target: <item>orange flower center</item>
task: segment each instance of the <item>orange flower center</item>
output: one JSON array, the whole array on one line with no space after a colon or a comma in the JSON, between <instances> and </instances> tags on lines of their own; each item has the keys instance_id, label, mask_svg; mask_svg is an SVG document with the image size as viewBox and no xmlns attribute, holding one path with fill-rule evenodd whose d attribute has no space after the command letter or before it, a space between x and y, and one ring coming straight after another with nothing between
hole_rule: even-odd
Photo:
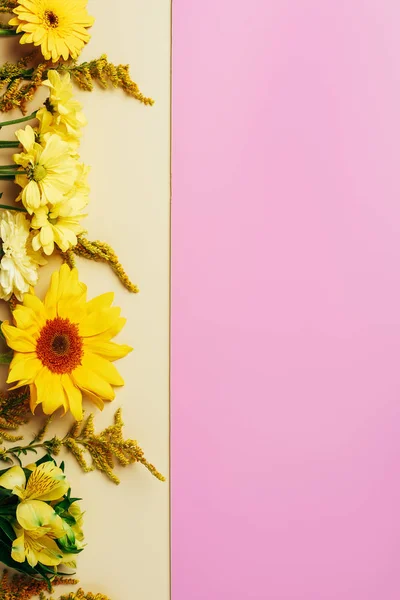
<instances>
[{"instance_id":1,"label":"orange flower center","mask_svg":"<svg viewBox=\"0 0 400 600\"><path fill-rule=\"evenodd\" d=\"M55 28L57 27L59 23L59 19L57 15L52 11L50 10L46 10L44 14L44 20L46 25L51 28Z\"/></svg>"},{"instance_id":2,"label":"orange flower center","mask_svg":"<svg viewBox=\"0 0 400 600\"><path fill-rule=\"evenodd\" d=\"M67 319L57 317L54 319L48 320L41 331L36 347L36 353L44 366L48 367L50 371L60 374L70 373L81 364L81 360L83 355L83 343L79 331L78 326Z\"/></svg>"}]
</instances>

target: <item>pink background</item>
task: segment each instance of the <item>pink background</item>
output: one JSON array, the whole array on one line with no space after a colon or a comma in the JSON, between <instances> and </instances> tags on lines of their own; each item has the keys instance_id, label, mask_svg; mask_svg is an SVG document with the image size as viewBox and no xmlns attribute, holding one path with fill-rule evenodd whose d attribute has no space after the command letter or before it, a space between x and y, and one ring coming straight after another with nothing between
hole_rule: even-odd
<instances>
[{"instance_id":1,"label":"pink background","mask_svg":"<svg viewBox=\"0 0 400 600\"><path fill-rule=\"evenodd\" d=\"M172 550L173 600L399 600L400 594L400 8L398 0L201 0L173 0L173 304L172 327Z\"/></svg>"}]
</instances>

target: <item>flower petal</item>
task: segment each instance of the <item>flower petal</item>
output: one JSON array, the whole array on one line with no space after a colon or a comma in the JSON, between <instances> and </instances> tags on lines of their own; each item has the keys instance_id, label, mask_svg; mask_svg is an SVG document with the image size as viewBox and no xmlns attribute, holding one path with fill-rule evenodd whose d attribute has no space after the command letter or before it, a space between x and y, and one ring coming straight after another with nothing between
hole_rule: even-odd
<instances>
[{"instance_id":1,"label":"flower petal","mask_svg":"<svg viewBox=\"0 0 400 600\"><path fill-rule=\"evenodd\" d=\"M126 345L122 345L110 342L103 341L99 341L98 336L92 336L94 337L84 338L84 346L91 352L100 355L108 360L113 361L123 358L134 349L130 346Z\"/></svg>"},{"instance_id":2,"label":"flower petal","mask_svg":"<svg viewBox=\"0 0 400 600\"><path fill-rule=\"evenodd\" d=\"M79 388L75 386L69 374L63 374L61 377L61 382L68 400L69 408L74 418L78 421L82 420L83 416L82 399L82 394Z\"/></svg>"},{"instance_id":3,"label":"flower petal","mask_svg":"<svg viewBox=\"0 0 400 600\"><path fill-rule=\"evenodd\" d=\"M25 474L23 470L20 466L14 466L9 469L3 474L0 477L0 486L7 489L12 490L17 487L25 488L26 480Z\"/></svg>"},{"instance_id":4,"label":"flower petal","mask_svg":"<svg viewBox=\"0 0 400 600\"><path fill-rule=\"evenodd\" d=\"M30 384L32 383L42 368L42 362L37 358L35 353L21 353L23 354L16 353L10 365L10 371L7 379L7 383L12 383L23 380Z\"/></svg>"},{"instance_id":5,"label":"flower petal","mask_svg":"<svg viewBox=\"0 0 400 600\"><path fill-rule=\"evenodd\" d=\"M45 502L37 500L26 500L18 504L16 514L18 523L25 531L34 531L39 528L52 525L56 520L57 514L51 506Z\"/></svg>"},{"instance_id":6,"label":"flower petal","mask_svg":"<svg viewBox=\"0 0 400 600\"><path fill-rule=\"evenodd\" d=\"M105 309L110 308L114 299L114 292L109 292L98 296L94 298L87 303L87 310L88 314L97 311Z\"/></svg>"},{"instance_id":7,"label":"flower petal","mask_svg":"<svg viewBox=\"0 0 400 600\"><path fill-rule=\"evenodd\" d=\"M85 389L102 399L112 401L115 397L115 393L110 384L101 377L92 371L81 366L73 371L71 375L74 382L81 389Z\"/></svg>"},{"instance_id":8,"label":"flower petal","mask_svg":"<svg viewBox=\"0 0 400 600\"><path fill-rule=\"evenodd\" d=\"M22 529L22 532L20 536L16 538L13 542L12 547L11 557L17 562L21 563L25 562L25 552L24 533Z\"/></svg>"},{"instance_id":9,"label":"flower petal","mask_svg":"<svg viewBox=\"0 0 400 600\"><path fill-rule=\"evenodd\" d=\"M34 352L36 348L36 344L33 337L22 330L16 327L9 325L8 321L4 321L1 326L2 331L6 339L8 346L14 350L20 352Z\"/></svg>"},{"instance_id":10,"label":"flower petal","mask_svg":"<svg viewBox=\"0 0 400 600\"><path fill-rule=\"evenodd\" d=\"M53 373L46 367L44 367L37 377L35 381L37 389L37 403L42 404L43 412L46 414L53 414L58 408L63 407L65 412L67 409L67 403L63 388L61 384L61 377L59 374Z\"/></svg>"},{"instance_id":11,"label":"flower petal","mask_svg":"<svg viewBox=\"0 0 400 600\"><path fill-rule=\"evenodd\" d=\"M106 359L102 357L87 351L84 356L82 360L82 366L87 369L91 370L95 373L100 377L105 379L109 384L116 386L124 386L124 381L118 372L114 364Z\"/></svg>"},{"instance_id":12,"label":"flower petal","mask_svg":"<svg viewBox=\"0 0 400 600\"><path fill-rule=\"evenodd\" d=\"M26 487L26 498L47 501L59 500L68 490L70 486L63 471L52 461L48 461L37 466L29 478Z\"/></svg>"},{"instance_id":13,"label":"flower petal","mask_svg":"<svg viewBox=\"0 0 400 600\"><path fill-rule=\"evenodd\" d=\"M113 307L90 313L85 319L80 322L79 327L80 334L84 337L94 336L104 332L116 324L120 316L120 307Z\"/></svg>"}]
</instances>

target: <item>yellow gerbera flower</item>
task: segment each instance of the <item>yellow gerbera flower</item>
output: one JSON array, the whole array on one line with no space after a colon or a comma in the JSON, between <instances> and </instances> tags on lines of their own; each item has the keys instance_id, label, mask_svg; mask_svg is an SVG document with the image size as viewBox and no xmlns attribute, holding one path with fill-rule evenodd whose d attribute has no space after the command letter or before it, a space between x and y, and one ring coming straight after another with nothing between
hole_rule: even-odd
<instances>
[{"instance_id":1,"label":"yellow gerbera flower","mask_svg":"<svg viewBox=\"0 0 400 600\"><path fill-rule=\"evenodd\" d=\"M86 9L87 0L18 0L18 6L12 11L17 15L8 22L13 26L17 26L17 33L23 32L20 42L21 44L32 43L36 46L41 46L41 52L46 60L58 61L62 57L65 61L70 57L76 59L90 38L87 28L91 27L95 19L89 15Z\"/></svg>"},{"instance_id":2,"label":"yellow gerbera flower","mask_svg":"<svg viewBox=\"0 0 400 600\"><path fill-rule=\"evenodd\" d=\"M120 309L111 305L115 294L107 293L86 302L87 287L78 280L78 272L64 264L59 271L53 273L50 286L43 302L33 294L24 294L23 304L13 311L14 326L5 321L1 326L8 345L15 351L7 382L16 383L15 388L30 384L31 406L32 412L40 403L45 414L51 414L61 407L70 411L77 420L82 419L82 393L93 401L99 408L103 408L104 402L113 400L115 396L114 386L122 386L124 382L112 362L127 355L133 348L111 342L112 338L121 330L126 320L120 317Z\"/></svg>"},{"instance_id":3,"label":"yellow gerbera flower","mask_svg":"<svg viewBox=\"0 0 400 600\"><path fill-rule=\"evenodd\" d=\"M71 191L77 176L77 161L70 156L70 146L57 135L49 135L43 144L36 143L34 130L29 125L23 130L16 131L16 135L26 151L13 156L14 162L24 168L25 173L17 175L15 180L18 185L23 188L21 193L17 200L21 199L25 207L30 214L41 206L48 204L53 205L62 200L64 195Z\"/></svg>"}]
</instances>

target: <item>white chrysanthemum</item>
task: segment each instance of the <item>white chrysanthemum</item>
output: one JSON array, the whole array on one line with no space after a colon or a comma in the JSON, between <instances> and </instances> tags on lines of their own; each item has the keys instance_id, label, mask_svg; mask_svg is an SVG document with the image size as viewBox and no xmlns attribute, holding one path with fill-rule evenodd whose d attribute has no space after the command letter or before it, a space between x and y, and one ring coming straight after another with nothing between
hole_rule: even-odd
<instances>
[{"instance_id":1,"label":"white chrysanthemum","mask_svg":"<svg viewBox=\"0 0 400 600\"><path fill-rule=\"evenodd\" d=\"M22 300L23 294L28 292L30 287L35 285L38 280L38 266L46 263L41 254L37 253L30 249L31 245L29 242L30 232L29 221L23 213L14 213L10 211L2 211L0 215L0 235L2 247L2 257L0 263L0 299L8 300L14 293L18 300Z\"/></svg>"}]
</instances>

